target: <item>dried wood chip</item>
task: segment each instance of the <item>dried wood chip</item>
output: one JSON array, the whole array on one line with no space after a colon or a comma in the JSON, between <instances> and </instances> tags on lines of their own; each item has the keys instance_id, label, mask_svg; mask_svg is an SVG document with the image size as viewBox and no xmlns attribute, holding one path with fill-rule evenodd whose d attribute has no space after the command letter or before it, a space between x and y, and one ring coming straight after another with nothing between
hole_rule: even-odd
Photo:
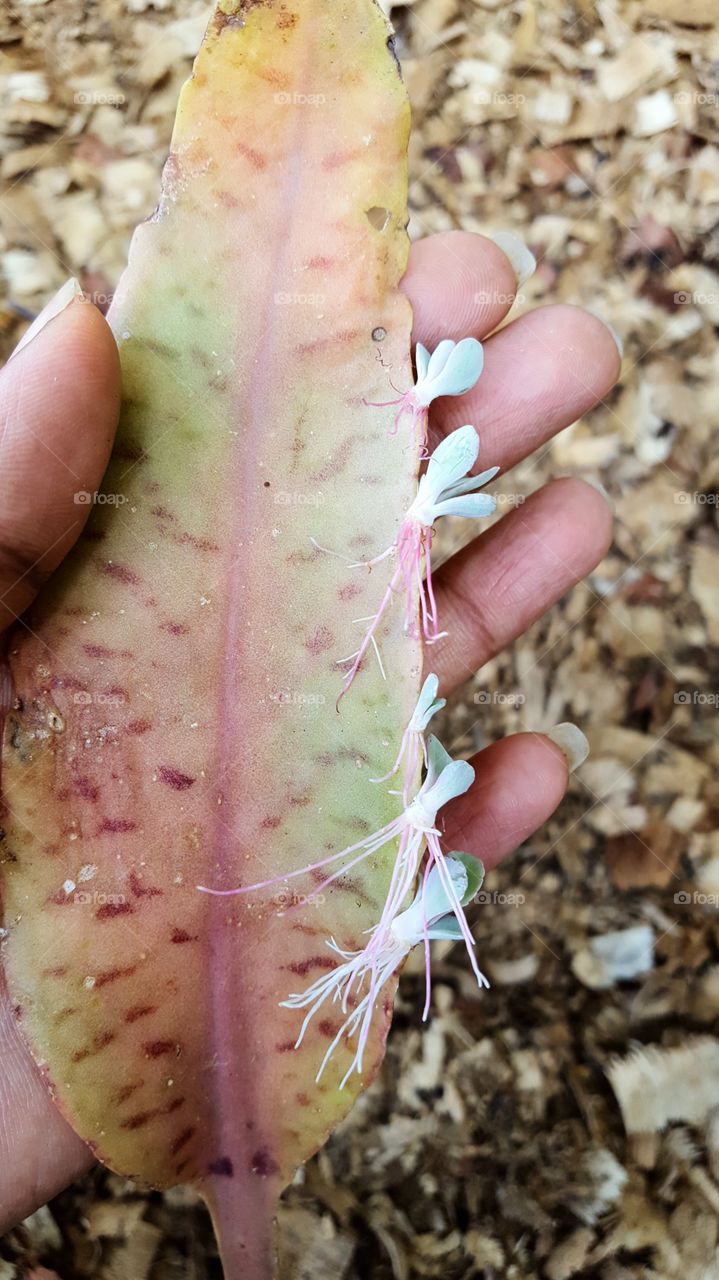
<instances>
[{"instance_id":1,"label":"dried wood chip","mask_svg":"<svg viewBox=\"0 0 719 1280\"><path fill-rule=\"evenodd\" d=\"M628 1057L613 1062L607 1073L621 1110L627 1133L659 1132L674 1120L700 1125L719 1104L719 1041L710 1037L697 1037L677 1047L666 1049L654 1046L636 1051Z\"/></svg>"},{"instance_id":2,"label":"dried wood chip","mask_svg":"<svg viewBox=\"0 0 719 1280\"><path fill-rule=\"evenodd\" d=\"M649 925L636 925L631 928L606 934L591 939L586 947L579 950L572 959L572 967L578 978L587 986L594 990L610 987L618 982L630 980L650 972L654 966L654 931Z\"/></svg>"}]
</instances>

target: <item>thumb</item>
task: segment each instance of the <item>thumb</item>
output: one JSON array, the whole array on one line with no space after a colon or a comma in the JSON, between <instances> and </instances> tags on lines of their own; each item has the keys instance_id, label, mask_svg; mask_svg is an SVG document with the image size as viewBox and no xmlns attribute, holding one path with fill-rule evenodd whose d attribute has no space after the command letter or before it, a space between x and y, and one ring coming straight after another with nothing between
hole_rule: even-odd
<instances>
[{"instance_id":1,"label":"thumb","mask_svg":"<svg viewBox=\"0 0 719 1280\"><path fill-rule=\"evenodd\" d=\"M4 629L28 606L40 586L61 561L79 536L89 513L88 500L100 484L109 456L119 416L120 390L119 358L112 334L102 315L83 296L76 281L70 281L37 318L0 374L0 630Z\"/></svg>"}]
</instances>

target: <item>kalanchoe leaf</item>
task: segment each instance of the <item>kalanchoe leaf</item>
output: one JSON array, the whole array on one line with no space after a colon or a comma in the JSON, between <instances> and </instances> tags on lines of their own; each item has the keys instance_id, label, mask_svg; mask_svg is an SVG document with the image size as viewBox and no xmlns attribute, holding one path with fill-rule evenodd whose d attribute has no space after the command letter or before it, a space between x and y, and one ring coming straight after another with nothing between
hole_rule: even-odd
<instances>
[{"instance_id":1,"label":"kalanchoe leaf","mask_svg":"<svg viewBox=\"0 0 719 1280\"><path fill-rule=\"evenodd\" d=\"M430 353L424 345L418 342L415 351L415 359L417 378L419 382L426 380L428 370L430 361Z\"/></svg>"},{"instance_id":2,"label":"kalanchoe leaf","mask_svg":"<svg viewBox=\"0 0 719 1280\"><path fill-rule=\"evenodd\" d=\"M454 915L447 915L438 920L432 925L427 934L429 941L461 941L463 937L462 927Z\"/></svg>"},{"instance_id":3,"label":"kalanchoe leaf","mask_svg":"<svg viewBox=\"0 0 719 1280\"><path fill-rule=\"evenodd\" d=\"M431 672L426 678L409 724L409 730L418 733L424 733L432 717L445 707L446 699L437 697L439 682L438 677Z\"/></svg>"},{"instance_id":4,"label":"kalanchoe leaf","mask_svg":"<svg viewBox=\"0 0 719 1280\"><path fill-rule=\"evenodd\" d=\"M439 682L436 674L430 673L426 678L410 720L402 736L399 750L392 768L385 775L370 780L376 783L387 781L397 773L404 764L404 781L402 793L406 804L409 800L410 791L416 777L420 759L427 765L427 751L425 739L425 732L433 716L443 709L446 704L446 699L437 697Z\"/></svg>"},{"instance_id":5,"label":"kalanchoe leaf","mask_svg":"<svg viewBox=\"0 0 719 1280\"><path fill-rule=\"evenodd\" d=\"M124 414L105 485L126 502L98 506L78 547L9 648L18 705L5 726L6 857L2 858L8 977L21 1027L78 1132L116 1169L162 1186L191 1181L208 1201L219 1230L227 1280L269 1280L272 1206L297 1165L319 1146L381 1063L397 973L411 945L438 937L461 937L479 985L484 985L463 905L478 872L443 850L434 824L439 810L470 787L474 771L423 734L443 702L433 675L418 694L421 651L417 612L428 644L439 636L428 543L432 521L406 518L393 545L399 511L411 512L432 399L469 391L482 372L482 345L470 338L417 351L418 385L401 395L392 421L379 400L387 367L409 382L411 314L398 285L405 265L407 100L387 45L387 26L372 0L305 0L291 15L284 0L221 0L191 81L183 93L158 212L138 232L109 317L121 351ZM336 665L372 604L374 580L320 550L343 541L360 558L374 535L389 549L369 564L398 560L350 675L380 640L387 669L365 671L361 698L334 716ZM424 488L435 507L478 511L485 502L461 463L477 459L477 434L468 428L439 448ZM400 743L401 797L367 783L386 763L386 742ZM306 97L308 68L319 111L286 111L295 97ZM374 834L328 855L361 822ZM399 583L405 590L405 623L388 609ZM412 415L414 440L392 438L404 413ZM423 906L420 935L408 904L416 891ZM379 363L373 333L385 332Z\"/></svg>"},{"instance_id":6,"label":"kalanchoe leaf","mask_svg":"<svg viewBox=\"0 0 719 1280\"><path fill-rule=\"evenodd\" d=\"M427 773L424 785L428 787L432 786L446 768L453 762L453 758L446 750L436 735L430 735L427 745L428 755L428 762Z\"/></svg>"},{"instance_id":7,"label":"kalanchoe leaf","mask_svg":"<svg viewBox=\"0 0 719 1280\"><path fill-rule=\"evenodd\" d=\"M430 742L429 753L430 767L427 778L407 810L411 822L420 829L429 830L433 828L436 820L437 812L447 803L465 793L471 786L474 780L474 770L469 762L453 760L449 757L438 773L434 772L433 765L438 755L437 747L432 748L432 743L437 741L433 738Z\"/></svg>"},{"instance_id":8,"label":"kalanchoe leaf","mask_svg":"<svg viewBox=\"0 0 719 1280\"><path fill-rule=\"evenodd\" d=\"M463 908L472 902L484 882L484 866L479 859L471 855L455 850L447 855L447 862L452 871L452 879L457 888L457 895ZM463 931L461 925L452 910L443 887L440 892L447 904L441 917L434 920L428 935L431 940L463 940ZM463 872L464 882L459 872L460 866Z\"/></svg>"},{"instance_id":9,"label":"kalanchoe leaf","mask_svg":"<svg viewBox=\"0 0 719 1280\"><path fill-rule=\"evenodd\" d=\"M490 495L468 494L462 497L454 497L436 504L434 508L435 519L446 515L468 518L484 518L492 515L496 509L496 499Z\"/></svg>"},{"instance_id":10,"label":"kalanchoe leaf","mask_svg":"<svg viewBox=\"0 0 719 1280\"><path fill-rule=\"evenodd\" d=\"M408 513L408 518L427 528L432 526L436 519L444 515L462 515L476 518L491 515L496 508L496 501L488 495L477 497L472 501L459 501L460 497L478 489L497 473L498 468L493 468L475 477L465 475L476 462L480 445L479 437L474 427L467 425L449 434L437 447L429 460L426 472L420 479L417 495Z\"/></svg>"},{"instance_id":11,"label":"kalanchoe leaf","mask_svg":"<svg viewBox=\"0 0 719 1280\"><path fill-rule=\"evenodd\" d=\"M464 852L454 850L447 855L449 859L460 862L463 866L467 874L467 884L464 896L461 901L463 906L471 902L481 888L485 877L485 870L482 862L474 856Z\"/></svg>"},{"instance_id":12,"label":"kalanchoe leaf","mask_svg":"<svg viewBox=\"0 0 719 1280\"><path fill-rule=\"evenodd\" d=\"M425 475L420 482L421 489L423 481L429 495L436 497L449 486L464 478L476 461L480 448L480 438L475 428L470 425L465 425L448 434L436 447L429 461Z\"/></svg>"},{"instance_id":13,"label":"kalanchoe leaf","mask_svg":"<svg viewBox=\"0 0 719 1280\"><path fill-rule=\"evenodd\" d=\"M427 936L432 937L432 927L452 912L452 906L438 868L434 867L418 889L412 904L393 921L392 932L397 939L412 947L423 942L427 930ZM467 900L468 872L462 861L451 853L447 858L447 867L456 896L462 904Z\"/></svg>"},{"instance_id":14,"label":"kalanchoe leaf","mask_svg":"<svg viewBox=\"0 0 719 1280\"><path fill-rule=\"evenodd\" d=\"M422 800L427 810L436 812L452 799L457 798L468 790L474 781L474 770L468 761L452 761L433 785L422 792Z\"/></svg>"},{"instance_id":15,"label":"kalanchoe leaf","mask_svg":"<svg viewBox=\"0 0 719 1280\"><path fill-rule=\"evenodd\" d=\"M497 465L480 473L475 476L471 476L450 486L444 490L444 497L450 497L461 495L483 487L497 475L500 469Z\"/></svg>"},{"instance_id":16,"label":"kalanchoe leaf","mask_svg":"<svg viewBox=\"0 0 719 1280\"><path fill-rule=\"evenodd\" d=\"M421 647L396 610L381 625L381 644L390 680L368 665L361 694L336 715L337 659L357 642L354 619L374 606L376 581L311 548L310 537L364 553L370 536L389 544L416 491L420 444L390 436L393 414L362 403L385 395L387 376L371 334L384 328L383 359L409 384L411 311L398 286L405 266L407 99L387 42L388 25L372 0L221 1L180 107L159 210L139 228L110 316L122 362L124 414L104 489L126 501L96 506L86 534L8 649L18 708L8 715L4 739L5 852L0 855L7 973L20 1024L71 1122L107 1164L159 1186L189 1181L206 1196L218 1224L229 1280L265 1280L270 1271L270 1220L278 1190L339 1121L381 1062L395 980L392 969L368 1030L361 1075L338 1088L355 1054L342 1036L318 1088L314 1082L329 1040L315 1019L295 1052L301 1016L279 1002L327 971L329 936L349 951L362 947L387 894L398 852L392 837L320 900L315 882L252 897L223 898L196 892L198 882L222 889L292 871L320 851L341 846L360 821L379 831L397 815L397 798L368 780L387 766L387 740L398 743L417 703ZM309 75L316 106L288 105L307 96ZM328 1009L329 1026L339 1032L342 1011ZM381 231L371 214L387 212Z\"/></svg>"},{"instance_id":17,"label":"kalanchoe leaf","mask_svg":"<svg viewBox=\"0 0 719 1280\"><path fill-rule=\"evenodd\" d=\"M442 341L429 357L426 349L417 345L417 364L418 380L414 393L417 403L426 408L434 399L444 396L455 396L463 394L475 386L483 371L484 355L481 343L473 338L466 338L456 343L450 340Z\"/></svg>"},{"instance_id":18,"label":"kalanchoe leaf","mask_svg":"<svg viewBox=\"0 0 719 1280\"><path fill-rule=\"evenodd\" d=\"M479 986L488 985L474 958L474 943L463 909L483 880L482 864L462 853L445 856L423 805L424 785L402 816L385 829L334 856L305 868L306 875L329 863L355 855L344 866L352 871L361 860L375 853L399 832L399 847L392 878L382 913L364 949L351 951L340 948L333 937L327 944L343 961L303 991L290 994L282 1006L306 1011L297 1043L301 1044L313 1020L328 1002L339 1003L345 1017L321 1063L317 1077L319 1081L342 1040L356 1040L356 1054L341 1083L342 1089L354 1072L362 1074L365 1050L381 991L413 946L424 943L426 966L426 993L424 1017L428 1016L431 994L431 979L429 942L435 938L464 940ZM467 787L449 785L452 776L465 762L445 761L437 743L432 753L440 772L430 788L434 793L447 780L446 802ZM418 874L426 850L426 857L420 885L409 908L402 908ZM473 770L466 764L465 782L472 782ZM263 883L249 887L259 890L268 886Z\"/></svg>"}]
</instances>

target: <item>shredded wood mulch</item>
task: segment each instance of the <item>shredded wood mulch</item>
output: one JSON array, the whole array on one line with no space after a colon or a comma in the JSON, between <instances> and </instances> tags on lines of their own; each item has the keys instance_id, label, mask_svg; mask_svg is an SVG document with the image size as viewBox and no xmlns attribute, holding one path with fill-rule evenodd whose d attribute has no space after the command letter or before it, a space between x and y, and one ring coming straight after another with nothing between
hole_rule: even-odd
<instances>
[{"instance_id":1,"label":"shredded wood mulch","mask_svg":"<svg viewBox=\"0 0 719 1280\"><path fill-rule=\"evenodd\" d=\"M490 875L474 917L479 953L494 985L479 997L459 948L437 952L434 1016L423 1029L420 965L404 974L384 1072L326 1148L301 1172L285 1198L281 1224L286 1280L403 1280L585 1276L610 1280L719 1277L719 856L716 722L719 697L719 538L717 527L719 392L719 30L714 0L408 0L391 8L416 120L411 155L412 235L457 227L480 231L514 228L540 259L513 312L557 300L586 305L612 324L625 344L621 384L605 403L500 483L506 510L554 474L594 474L616 499L615 545L592 577L465 687L445 722L445 738L466 755L503 734L575 720L593 747L557 815L503 869ZM0 339L5 356L49 294L73 273L103 307L123 267L131 230L154 206L178 91L202 35L208 6L200 0L6 0L0 19L0 263L4 279ZM162 1280L221 1276L207 1215L191 1193L149 1194L99 1169L0 1241L0 1280Z\"/></svg>"}]
</instances>

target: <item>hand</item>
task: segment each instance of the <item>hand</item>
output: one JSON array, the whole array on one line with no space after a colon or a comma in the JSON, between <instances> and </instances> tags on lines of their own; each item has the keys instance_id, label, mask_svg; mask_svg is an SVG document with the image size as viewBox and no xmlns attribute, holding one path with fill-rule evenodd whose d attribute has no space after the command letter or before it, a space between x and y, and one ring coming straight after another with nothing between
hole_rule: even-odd
<instances>
[{"instance_id":1,"label":"hand","mask_svg":"<svg viewBox=\"0 0 719 1280\"><path fill-rule=\"evenodd\" d=\"M77 492L94 492L101 484L119 414L119 365L113 338L100 313L78 300L54 317L13 357L0 376L0 626L5 627L28 606L34 594L76 541L90 509L74 500ZM611 514L599 491L579 480L565 479L548 484L447 563L435 576L442 624L450 636L433 650L431 663L446 695L533 623L604 556L611 538ZM481 468L498 464L504 472L591 408L613 385L621 365L616 343L600 321L573 307L552 305L521 317L485 342L485 370L475 390L461 399L436 402L430 426L434 438L469 421L481 432ZM91 1164L91 1153L60 1116L18 1032L0 974L0 1230L4 1230L45 1202ZM523 732L488 747L473 760L478 778L470 792L447 811L447 840L479 854L490 867L524 841L550 816L564 794L569 769L565 756L547 736ZM507 256L488 239L456 231L415 244L404 286L415 308L415 338L431 348L442 338L485 337L504 319L517 284Z\"/></svg>"}]
</instances>

